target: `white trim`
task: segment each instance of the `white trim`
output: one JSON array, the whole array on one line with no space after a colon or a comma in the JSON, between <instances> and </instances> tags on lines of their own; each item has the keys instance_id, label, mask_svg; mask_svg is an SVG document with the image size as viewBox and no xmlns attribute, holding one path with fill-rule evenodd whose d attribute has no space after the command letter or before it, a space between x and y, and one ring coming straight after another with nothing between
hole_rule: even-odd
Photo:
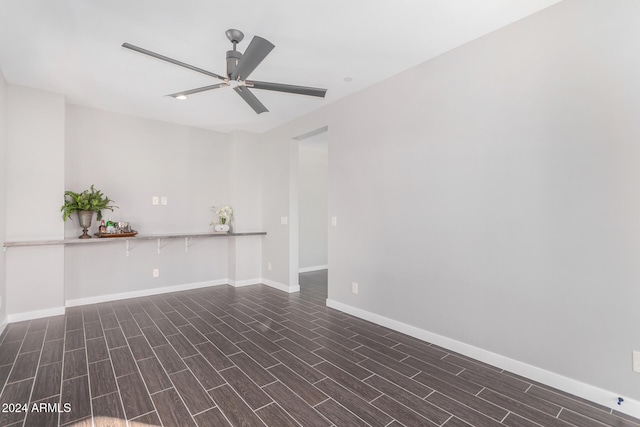
<instances>
[{"instance_id":1,"label":"white trim","mask_svg":"<svg viewBox=\"0 0 640 427\"><path fill-rule=\"evenodd\" d=\"M253 279L247 279L238 281L228 280L228 283L232 286L236 287L240 287L258 284L264 283L263 282L261 278L255 278Z\"/></svg>"},{"instance_id":2,"label":"white trim","mask_svg":"<svg viewBox=\"0 0 640 427\"><path fill-rule=\"evenodd\" d=\"M298 272L300 273L304 273L309 272L323 270L328 269L328 265L320 265L316 266L299 268Z\"/></svg>"},{"instance_id":3,"label":"white trim","mask_svg":"<svg viewBox=\"0 0 640 427\"><path fill-rule=\"evenodd\" d=\"M58 315L65 313L65 307L72 307L126 299L167 293L201 288L213 286L228 285L239 287L257 284L263 284L288 293L298 292L300 289L299 285L291 286L260 278L232 281L228 279L220 279L211 281L199 282L156 288L90 297L67 300L64 307L28 312L7 315L4 326L9 323ZM1 329L4 324L0 324Z\"/></svg>"},{"instance_id":4,"label":"white trim","mask_svg":"<svg viewBox=\"0 0 640 427\"><path fill-rule=\"evenodd\" d=\"M375 323L422 340L426 341L511 372L607 407L620 412L636 417L640 417L640 401L624 397L624 404L620 406L616 403L620 395L564 376L517 360L513 359L440 335L358 308L329 299L326 299L326 306Z\"/></svg>"},{"instance_id":5,"label":"white trim","mask_svg":"<svg viewBox=\"0 0 640 427\"><path fill-rule=\"evenodd\" d=\"M290 286L292 285L287 285L277 282L266 279L263 278L261 283L274 288L288 293L292 293L299 292L300 290L300 286L298 285Z\"/></svg>"},{"instance_id":6,"label":"white trim","mask_svg":"<svg viewBox=\"0 0 640 427\"><path fill-rule=\"evenodd\" d=\"M30 320L53 316L61 315L65 314L65 307L55 307L53 308L19 313L7 315L7 322L12 323L21 321Z\"/></svg>"},{"instance_id":7,"label":"white trim","mask_svg":"<svg viewBox=\"0 0 640 427\"><path fill-rule=\"evenodd\" d=\"M215 281L197 282L158 288L154 288L136 291L133 291L122 293L102 295L91 297L75 299L66 301L66 307L71 307L112 301L133 298L167 293L195 289L212 286L226 285L230 282L226 279L213 280Z\"/></svg>"}]
</instances>

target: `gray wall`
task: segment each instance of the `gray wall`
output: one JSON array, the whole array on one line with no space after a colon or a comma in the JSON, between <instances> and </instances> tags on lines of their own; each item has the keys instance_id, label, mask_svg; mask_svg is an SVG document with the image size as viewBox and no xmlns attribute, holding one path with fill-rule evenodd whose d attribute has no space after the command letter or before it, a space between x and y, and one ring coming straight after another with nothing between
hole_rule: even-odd
<instances>
[{"instance_id":1,"label":"gray wall","mask_svg":"<svg viewBox=\"0 0 640 427\"><path fill-rule=\"evenodd\" d=\"M329 188L330 215L338 216L338 226L329 233L329 299L630 397L640 400L640 375L631 371L631 351L640 349L640 167L640 61L638 54L640 2L567 0L335 104L330 110ZM353 281L360 283L359 295L350 293Z\"/></svg>"},{"instance_id":2,"label":"gray wall","mask_svg":"<svg viewBox=\"0 0 640 427\"><path fill-rule=\"evenodd\" d=\"M65 101L63 95L15 85L8 85L7 120L6 236L7 240L22 240L61 239L65 233L60 214L60 209L64 188L65 122ZM41 316L60 314L64 306L64 248L60 246L43 246L35 248L13 248L6 251L7 311L10 321L21 320L12 316L20 313L26 317L32 317L35 311Z\"/></svg>"},{"instance_id":3,"label":"gray wall","mask_svg":"<svg viewBox=\"0 0 640 427\"><path fill-rule=\"evenodd\" d=\"M7 127L6 123L7 85L1 70L0 72L0 242L4 242L6 238L6 174L7 160L6 156L7 146ZM0 251L0 296L2 303L0 306L0 330L6 322L6 286L5 255L5 251Z\"/></svg>"},{"instance_id":4,"label":"gray wall","mask_svg":"<svg viewBox=\"0 0 640 427\"><path fill-rule=\"evenodd\" d=\"M210 206L231 204L230 142L229 135L72 105L67 105L66 130L65 190L81 191L93 184L114 200L119 209L103 212L106 218L129 222L134 229L143 234L208 232L212 230L211 222L216 218ZM127 257L123 241L89 247L83 245L69 246L65 249L65 296L68 301L85 301L93 297L181 285L225 281L228 277L228 242L226 238L193 238L186 253L184 239L162 240L159 255L156 240L134 242ZM81 231L75 218L65 223L65 236L77 237ZM167 197L168 205L151 204L153 195ZM153 279L151 271L156 268L160 270L160 277ZM106 271L96 275L96 268Z\"/></svg>"},{"instance_id":5,"label":"gray wall","mask_svg":"<svg viewBox=\"0 0 640 427\"><path fill-rule=\"evenodd\" d=\"M259 231L261 227L260 199L254 197L260 182L254 167L259 161L258 141L240 133L231 135L66 104L63 95L7 84L7 137L1 148L7 148L7 176L3 191L3 234L6 223L6 241L75 238L82 232L76 218L63 223L60 212L64 190L82 191L93 184L114 200L119 209L103 212L106 218L129 221L140 234L204 233L212 231L211 222L216 218L210 207L230 204L235 210L235 231ZM237 238L221 238L161 239L159 250L157 240L132 241L127 255L125 242L116 240L86 245L55 245L9 248L3 255L3 286L6 282L8 320L15 321L61 313L66 306L182 288L220 284L244 285L261 282L261 236ZM167 196L168 205L151 205L152 196ZM160 269L160 277L152 278L152 269ZM98 224L95 220L90 232L95 233Z\"/></svg>"},{"instance_id":6,"label":"gray wall","mask_svg":"<svg viewBox=\"0 0 640 427\"><path fill-rule=\"evenodd\" d=\"M328 132L317 135L298 142L299 155L298 174L299 226L299 271L311 271L327 267L328 235L327 189L328 181Z\"/></svg>"}]
</instances>

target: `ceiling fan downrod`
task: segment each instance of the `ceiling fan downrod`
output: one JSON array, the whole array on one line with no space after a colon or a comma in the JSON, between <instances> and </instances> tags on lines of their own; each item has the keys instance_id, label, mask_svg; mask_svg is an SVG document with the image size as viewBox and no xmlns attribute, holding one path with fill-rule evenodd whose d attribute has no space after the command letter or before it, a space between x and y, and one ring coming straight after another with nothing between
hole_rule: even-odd
<instances>
[{"instance_id":1,"label":"ceiling fan downrod","mask_svg":"<svg viewBox=\"0 0 640 427\"><path fill-rule=\"evenodd\" d=\"M233 43L233 50L226 51L226 69L228 78L231 78L232 74L236 68L243 54L239 52L236 49L237 44L241 42L244 38L244 34L240 30L234 29L230 29L225 32L227 38Z\"/></svg>"}]
</instances>

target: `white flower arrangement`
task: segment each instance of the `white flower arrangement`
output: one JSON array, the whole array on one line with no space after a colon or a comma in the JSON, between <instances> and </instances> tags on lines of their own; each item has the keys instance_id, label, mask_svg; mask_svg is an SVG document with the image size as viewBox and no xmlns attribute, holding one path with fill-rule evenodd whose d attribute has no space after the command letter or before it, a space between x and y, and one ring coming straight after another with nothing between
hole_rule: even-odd
<instances>
[{"instance_id":1,"label":"white flower arrangement","mask_svg":"<svg viewBox=\"0 0 640 427\"><path fill-rule=\"evenodd\" d=\"M225 224L230 220L233 215L233 210L231 207L227 206L219 207L217 208L214 206L210 209L215 212L219 218L220 222L220 224ZM214 224L213 222L212 225Z\"/></svg>"}]
</instances>

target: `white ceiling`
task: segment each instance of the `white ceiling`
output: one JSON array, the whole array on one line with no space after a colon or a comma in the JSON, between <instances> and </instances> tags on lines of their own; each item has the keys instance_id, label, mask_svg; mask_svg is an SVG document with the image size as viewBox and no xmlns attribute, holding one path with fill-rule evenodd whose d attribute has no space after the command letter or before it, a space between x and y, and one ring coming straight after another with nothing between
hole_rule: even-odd
<instances>
[{"instance_id":1,"label":"white ceiling","mask_svg":"<svg viewBox=\"0 0 640 427\"><path fill-rule=\"evenodd\" d=\"M69 103L226 132L236 129L258 132L267 130L373 84L553 4L560 0L306 0L237 0L233 2L207 0L0 0L0 70L8 82L63 94ZM249 79L327 88L325 99L260 90L252 90L270 111L258 116L233 90L226 88L195 94L183 102L164 95L219 82L213 78L122 48L121 43L127 42L219 74L225 74L225 52L232 47L224 33L231 27L245 32L245 39L237 48L242 52L255 34L272 42L276 46Z\"/></svg>"}]
</instances>

